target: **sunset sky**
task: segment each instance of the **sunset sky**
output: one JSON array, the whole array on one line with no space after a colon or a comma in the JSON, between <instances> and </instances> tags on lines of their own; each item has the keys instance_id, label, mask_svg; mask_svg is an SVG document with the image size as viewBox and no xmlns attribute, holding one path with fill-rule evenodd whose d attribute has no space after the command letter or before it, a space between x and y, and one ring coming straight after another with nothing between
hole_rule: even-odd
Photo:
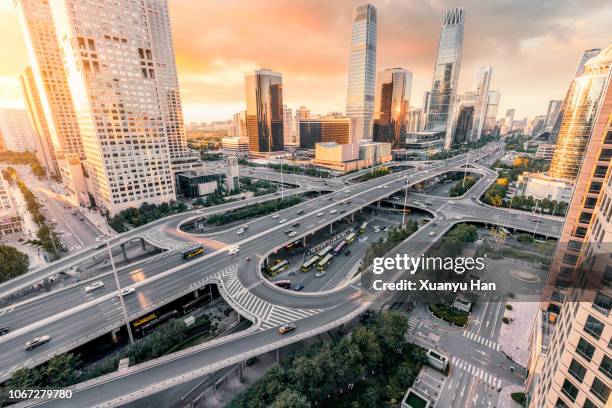
<instances>
[{"instance_id":1,"label":"sunset sky","mask_svg":"<svg viewBox=\"0 0 612 408\"><path fill-rule=\"evenodd\" d=\"M179 78L186 122L229 119L231 114L244 108L243 73L261 66L283 73L284 102L291 107L307 106L314 112L345 111L347 65L353 8L364 2L345 0L169 0ZM518 117L545 114L548 100L563 98L583 49L606 47L612 40L612 2L588 0L504 0L490 1L466 0L462 2L439 0L379 0L372 3L378 8L378 49L377 70L400 66L414 73L411 105L421 107L423 91L430 88L443 10L452 7L463 6L466 14L464 50L460 79L460 91L471 90L477 66L489 65L493 67L492 88L501 91L500 117L509 108L516 108ZM0 107L23 106L17 78L28 63L21 33L10 0L0 0Z\"/></svg>"}]
</instances>

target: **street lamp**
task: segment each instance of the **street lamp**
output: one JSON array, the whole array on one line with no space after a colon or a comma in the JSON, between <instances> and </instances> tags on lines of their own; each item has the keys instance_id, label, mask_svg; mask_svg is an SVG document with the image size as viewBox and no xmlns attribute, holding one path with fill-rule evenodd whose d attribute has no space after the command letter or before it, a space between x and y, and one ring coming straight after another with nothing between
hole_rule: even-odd
<instances>
[{"instance_id":1,"label":"street lamp","mask_svg":"<svg viewBox=\"0 0 612 408\"><path fill-rule=\"evenodd\" d=\"M120 283L114 261L110 245L111 236L110 231L110 225L108 224L108 220L105 215L106 224L107 224L109 238L106 240L106 244L110 260L112 270L115 281L117 287L117 291L119 298L129 338L130 344L134 344L134 340L130 325L130 323L122 293Z\"/></svg>"},{"instance_id":2,"label":"street lamp","mask_svg":"<svg viewBox=\"0 0 612 408\"><path fill-rule=\"evenodd\" d=\"M408 183L406 180L405 185L405 190L404 203L402 217L402 229L405 229L405 217L406 213L407 197L408 187Z\"/></svg>"}]
</instances>

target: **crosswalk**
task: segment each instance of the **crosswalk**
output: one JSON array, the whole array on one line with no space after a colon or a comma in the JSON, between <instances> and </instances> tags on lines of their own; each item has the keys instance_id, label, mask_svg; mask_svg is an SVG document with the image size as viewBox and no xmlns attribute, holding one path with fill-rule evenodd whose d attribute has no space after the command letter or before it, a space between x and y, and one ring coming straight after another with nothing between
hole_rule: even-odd
<instances>
[{"instance_id":1,"label":"crosswalk","mask_svg":"<svg viewBox=\"0 0 612 408\"><path fill-rule=\"evenodd\" d=\"M15 309L16 306L11 306L13 307L8 307L4 309L0 309L0 316L7 314L11 312Z\"/></svg>"},{"instance_id":2,"label":"crosswalk","mask_svg":"<svg viewBox=\"0 0 612 408\"><path fill-rule=\"evenodd\" d=\"M190 242L181 242L171 249L162 252L156 255L145 260L144 263L153 263L159 260L159 259L174 255L179 254L188 248L194 246L194 243Z\"/></svg>"},{"instance_id":3,"label":"crosswalk","mask_svg":"<svg viewBox=\"0 0 612 408\"><path fill-rule=\"evenodd\" d=\"M186 244L194 245L191 243L187 243L184 241L178 240L168 236L165 232L162 231L160 227L156 227L148 230L143 233L142 236L144 238L149 242L156 246L166 249L171 250L179 247Z\"/></svg>"},{"instance_id":4,"label":"crosswalk","mask_svg":"<svg viewBox=\"0 0 612 408\"><path fill-rule=\"evenodd\" d=\"M418 327L420 323L420 321L417 317L413 316L410 316L408 320L408 333L414 333L414 332Z\"/></svg>"},{"instance_id":5,"label":"crosswalk","mask_svg":"<svg viewBox=\"0 0 612 408\"><path fill-rule=\"evenodd\" d=\"M247 289L242 284L237 276L237 267L235 266L219 277L223 280L223 286L228 296L245 311L258 318L261 322L258 330L266 330L280 325L284 323L302 319L309 316L321 313L324 309L297 309L273 305L254 295Z\"/></svg>"},{"instance_id":6,"label":"crosswalk","mask_svg":"<svg viewBox=\"0 0 612 408\"><path fill-rule=\"evenodd\" d=\"M463 336L473 341L481 344L498 352L501 350L501 345L491 340L485 338L475 333L468 331L464 331Z\"/></svg>"},{"instance_id":7,"label":"crosswalk","mask_svg":"<svg viewBox=\"0 0 612 408\"><path fill-rule=\"evenodd\" d=\"M472 364L453 356L451 359L452 366L465 371L481 381L481 382L489 385L497 389L501 388L501 379L488 372L476 367Z\"/></svg>"}]
</instances>

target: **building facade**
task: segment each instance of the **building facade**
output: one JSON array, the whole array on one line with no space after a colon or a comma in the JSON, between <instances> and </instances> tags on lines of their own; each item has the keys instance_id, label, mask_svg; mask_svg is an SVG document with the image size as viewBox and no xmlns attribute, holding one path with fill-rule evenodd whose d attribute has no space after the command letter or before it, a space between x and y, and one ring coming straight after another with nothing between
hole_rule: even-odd
<instances>
[{"instance_id":1,"label":"building facade","mask_svg":"<svg viewBox=\"0 0 612 408\"><path fill-rule=\"evenodd\" d=\"M112 214L145 203L160 203L175 199L171 158L181 159L190 155L186 146L168 11L167 0L156 0L140 3L127 0L119 0L112 3L83 0L53 0L52 5L53 17L65 66L87 162L86 167L91 183L96 204Z\"/></svg>"},{"instance_id":2,"label":"building facade","mask_svg":"<svg viewBox=\"0 0 612 408\"><path fill-rule=\"evenodd\" d=\"M11 109L0 109L0 133L3 138L6 150L17 152L35 152L37 149L37 135L31 124L26 110L10 108Z\"/></svg>"},{"instance_id":3,"label":"building facade","mask_svg":"<svg viewBox=\"0 0 612 408\"><path fill-rule=\"evenodd\" d=\"M9 190L8 185L0 171L0 236L8 235L20 232L23 230L23 223Z\"/></svg>"},{"instance_id":4,"label":"building facade","mask_svg":"<svg viewBox=\"0 0 612 408\"><path fill-rule=\"evenodd\" d=\"M42 104L31 67L27 67L20 77L20 83L29 118L31 123L34 128L36 137L36 147L37 157L42 165L48 173L55 176L59 176L59 169L54 147L51 139L49 130L43 109Z\"/></svg>"},{"instance_id":5,"label":"building facade","mask_svg":"<svg viewBox=\"0 0 612 408\"><path fill-rule=\"evenodd\" d=\"M562 103L562 100L551 100L548 105L547 110L545 117L545 128L544 130L551 133L556 122L559 115Z\"/></svg>"},{"instance_id":6,"label":"building facade","mask_svg":"<svg viewBox=\"0 0 612 408\"><path fill-rule=\"evenodd\" d=\"M482 135L487 136L496 134L498 130L497 125L497 117L501 95L500 91L489 91L487 94L487 103L485 118L484 122L483 127Z\"/></svg>"},{"instance_id":7,"label":"building facade","mask_svg":"<svg viewBox=\"0 0 612 408\"><path fill-rule=\"evenodd\" d=\"M246 123L250 154L257 156L265 156L270 154L283 152L284 148L282 74L266 69L261 69L245 75L246 117Z\"/></svg>"},{"instance_id":8,"label":"building facade","mask_svg":"<svg viewBox=\"0 0 612 408\"><path fill-rule=\"evenodd\" d=\"M293 113L292 109L287 107L286 105L283 105L283 122L284 144L287 145L294 145L297 143L294 132L293 121Z\"/></svg>"},{"instance_id":9,"label":"building facade","mask_svg":"<svg viewBox=\"0 0 612 408\"><path fill-rule=\"evenodd\" d=\"M481 67L477 70L474 89L476 100L474 106L474 116L472 130L470 138L471 142L477 141L481 136L485 125L485 121L487 113L487 109L489 90L492 74L492 67L488 66Z\"/></svg>"},{"instance_id":10,"label":"building facade","mask_svg":"<svg viewBox=\"0 0 612 408\"><path fill-rule=\"evenodd\" d=\"M453 111L456 101L459 76L463 48L464 26L464 11L460 8L448 9L444 14L443 21L433 78L431 92L429 98L425 131L445 131L445 149L451 148L452 140L452 127Z\"/></svg>"},{"instance_id":11,"label":"building facade","mask_svg":"<svg viewBox=\"0 0 612 408\"><path fill-rule=\"evenodd\" d=\"M347 92L346 115L354 121L354 129L355 141L364 140L370 140L372 136L373 115L374 109L377 42L377 10L372 4L366 4L355 8L353 18L351 45L348 68L348 83Z\"/></svg>"},{"instance_id":12,"label":"building facade","mask_svg":"<svg viewBox=\"0 0 612 408\"><path fill-rule=\"evenodd\" d=\"M585 151L594 129L594 124L601 112L604 105L602 101L608 90L612 72L612 46L610 46L596 56L590 59L584 64L584 68L572 82L562 108L563 116L556 142L557 147L550 166L549 174L555 178L575 179L582 163Z\"/></svg>"},{"instance_id":13,"label":"building facade","mask_svg":"<svg viewBox=\"0 0 612 408\"><path fill-rule=\"evenodd\" d=\"M317 119L311 118L301 120L299 124L300 128L300 148L310 149L314 149L317 143L335 142L339 144L346 144L351 143L351 119L347 118L327 118Z\"/></svg>"},{"instance_id":14,"label":"building facade","mask_svg":"<svg viewBox=\"0 0 612 408\"><path fill-rule=\"evenodd\" d=\"M397 149L402 141L405 137L406 131L406 113L409 106L413 73L401 68L392 68L377 73L376 85L373 130L373 141L390 143L393 149Z\"/></svg>"}]
</instances>

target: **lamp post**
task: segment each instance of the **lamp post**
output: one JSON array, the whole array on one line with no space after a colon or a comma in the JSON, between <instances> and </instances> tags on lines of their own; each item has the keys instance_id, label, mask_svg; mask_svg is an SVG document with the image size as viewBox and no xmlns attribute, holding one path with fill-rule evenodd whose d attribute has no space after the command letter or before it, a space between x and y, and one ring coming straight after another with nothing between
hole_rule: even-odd
<instances>
[{"instance_id":1,"label":"lamp post","mask_svg":"<svg viewBox=\"0 0 612 408\"><path fill-rule=\"evenodd\" d=\"M107 217L105 216L108 232L109 237L106 242L112 270L115 281L117 287L117 291L125 321L126 327L128 334L130 344L134 344L134 340L127 311L121 290L120 282L118 276L113 257L110 245L111 236L110 231L110 226Z\"/></svg>"},{"instance_id":2,"label":"lamp post","mask_svg":"<svg viewBox=\"0 0 612 408\"><path fill-rule=\"evenodd\" d=\"M402 217L402 229L405 229L405 217L406 213L407 197L408 187L408 183L406 180L404 188L405 186L405 192L404 201Z\"/></svg>"}]
</instances>

